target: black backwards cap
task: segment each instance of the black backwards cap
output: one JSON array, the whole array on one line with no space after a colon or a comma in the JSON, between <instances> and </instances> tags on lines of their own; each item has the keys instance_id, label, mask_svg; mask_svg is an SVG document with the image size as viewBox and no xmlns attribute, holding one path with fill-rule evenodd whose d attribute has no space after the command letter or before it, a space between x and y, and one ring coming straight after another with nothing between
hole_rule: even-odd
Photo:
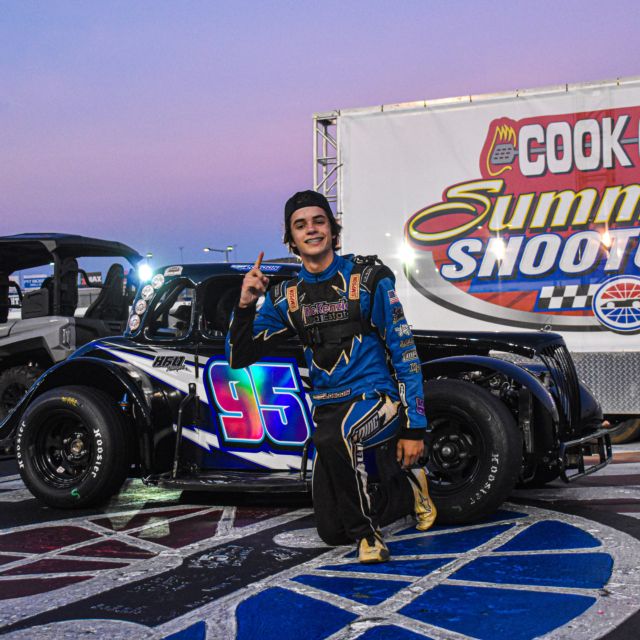
<instances>
[{"instance_id":1,"label":"black backwards cap","mask_svg":"<svg viewBox=\"0 0 640 640\"><path fill-rule=\"evenodd\" d=\"M312 190L306 190L294 194L285 204L284 215L285 229L288 230L291 217L295 211L302 208L314 206L321 208L325 211L330 221L335 222L335 218L328 201L324 195Z\"/></svg>"}]
</instances>

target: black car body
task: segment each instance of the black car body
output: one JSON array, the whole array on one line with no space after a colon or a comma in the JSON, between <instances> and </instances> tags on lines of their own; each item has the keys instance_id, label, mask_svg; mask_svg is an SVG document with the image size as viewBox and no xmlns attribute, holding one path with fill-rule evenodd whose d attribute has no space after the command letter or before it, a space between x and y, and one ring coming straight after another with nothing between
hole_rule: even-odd
<instances>
[{"instance_id":1,"label":"black car body","mask_svg":"<svg viewBox=\"0 0 640 640\"><path fill-rule=\"evenodd\" d=\"M299 341L293 339L280 344L271 356L244 369L231 370L224 354L225 334L248 264L175 265L157 272L150 283L140 286L124 336L95 340L45 373L0 428L0 438L15 438L21 474L34 494L51 505L62 507L82 506L102 500L118 490L125 476L133 471L148 483L183 489L259 491L308 491L313 454L310 438L314 429L307 398L308 374ZM611 457L610 441L598 403L578 379L570 356L560 335L545 332L436 334L413 328L424 377L427 416L432 426L427 461L432 489L443 522L463 522L483 517L498 507L517 483L540 484L561 476L566 481L605 466ZM298 265L272 263L261 266L272 282L297 276ZM584 456L593 454L598 457L586 465Z\"/></svg>"}]
</instances>

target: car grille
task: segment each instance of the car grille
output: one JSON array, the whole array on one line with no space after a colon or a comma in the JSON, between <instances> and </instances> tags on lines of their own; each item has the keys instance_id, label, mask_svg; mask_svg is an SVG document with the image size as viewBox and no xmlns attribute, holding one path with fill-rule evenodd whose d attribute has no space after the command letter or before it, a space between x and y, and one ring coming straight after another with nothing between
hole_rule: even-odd
<instances>
[{"instance_id":1,"label":"car grille","mask_svg":"<svg viewBox=\"0 0 640 640\"><path fill-rule=\"evenodd\" d=\"M580 423L581 411L579 383L574 363L565 345L561 344L554 344L543 348L539 354L539 356L549 371L557 391L557 401L559 401L561 412L569 432L574 432Z\"/></svg>"}]
</instances>

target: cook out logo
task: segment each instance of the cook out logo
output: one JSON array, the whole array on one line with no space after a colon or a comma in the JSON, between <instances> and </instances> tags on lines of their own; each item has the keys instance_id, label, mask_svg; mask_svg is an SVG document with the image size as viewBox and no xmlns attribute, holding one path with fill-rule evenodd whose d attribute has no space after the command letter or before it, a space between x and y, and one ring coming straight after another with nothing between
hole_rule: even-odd
<instances>
[{"instance_id":1,"label":"cook out logo","mask_svg":"<svg viewBox=\"0 0 640 640\"><path fill-rule=\"evenodd\" d=\"M405 227L405 237L427 268L407 269L407 277L420 292L446 306L485 319L499 319L509 325L537 327L550 322L562 329L591 330L597 327L630 332L619 325L632 317L633 312L609 313L593 297L611 278L624 276L633 280L640 276L639 224L640 188L638 181L640 107L514 120L502 117L491 122L479 158L480 177L449 186L444 190L441 200L412 214Z\"/></svg>"}]
</instances>

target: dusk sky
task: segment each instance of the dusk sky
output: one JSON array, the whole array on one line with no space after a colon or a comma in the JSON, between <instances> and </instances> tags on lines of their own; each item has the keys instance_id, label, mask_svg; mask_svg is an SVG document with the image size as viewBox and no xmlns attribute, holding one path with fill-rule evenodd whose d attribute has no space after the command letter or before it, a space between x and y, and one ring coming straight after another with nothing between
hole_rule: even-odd
<instances>
[{"instance_id":1,"label":"dusk sky","mask_svg":"<svg viewBox=\"0 0 640 640\"><path fill-rule=\"evenodd\" d=\"M237 259L250 260L263 248L269 256L285 255L281 242L283 202L295 191L312 187L312 116L314 112L640 75L640 9L637 0L505 1L456 0L315 2L122 1L83 2L0 0L0 235L39 231L72 232L119 240L145 253L152 250L156 265L179 261L181 245L185 261L205 261L204 247L237 244Z\"/></svg>"}]
</instances>

